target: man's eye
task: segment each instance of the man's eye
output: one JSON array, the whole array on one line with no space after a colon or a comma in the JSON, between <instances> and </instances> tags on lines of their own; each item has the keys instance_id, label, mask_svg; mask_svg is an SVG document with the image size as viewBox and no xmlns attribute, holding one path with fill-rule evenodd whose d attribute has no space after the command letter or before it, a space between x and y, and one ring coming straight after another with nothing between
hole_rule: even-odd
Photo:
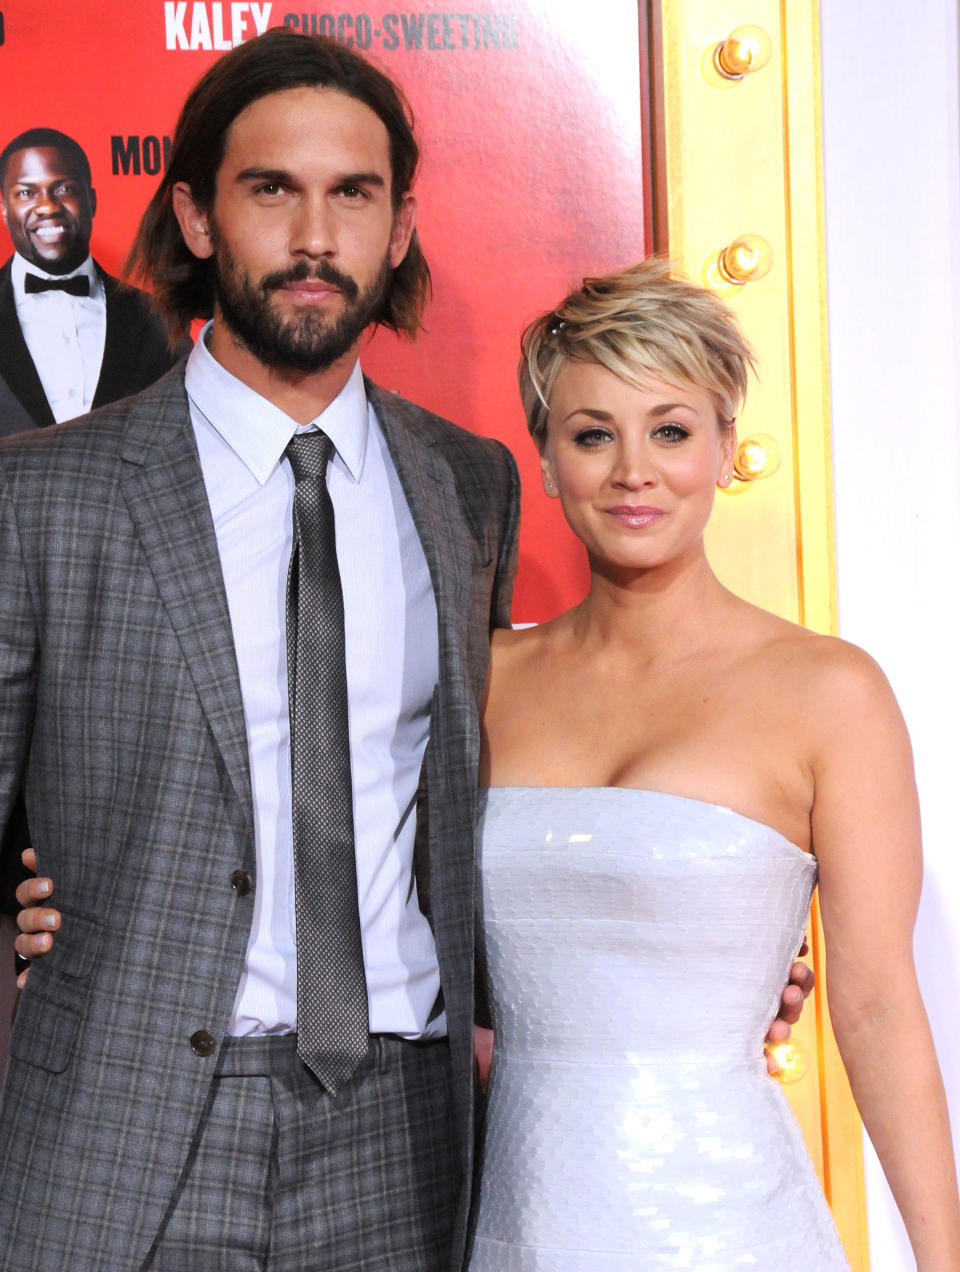
<instances>
[{"instance_id":1,"label":"man's eye","mask_svg":"<svg viewBox=\"0 0 960 1272\"><path fill-rule=\"evenodd\" d=\"M268 196L274 196L280 193L284 187L278 182L265 182L256 187L256 193Z\"/></svg>"},{"instance_id":2,"label":"man's eye","mask_svg":"<svg viewBox=\"0 0 960 1272\"><path fill-rule=\"evenodd\" d=\"M348 186L341 187L340 192L343 197L349 200L356 201L366 198L366 191L362 188L358 186Z\"/></svg>"},{"instance_id":3,"label":"man's eye","mask_svg":"<svg viewBox=\"0 0 960 1272\"><path fill-rule=\"evenodd\" d=\"M598 426L594 426L582 430L575 435L574 442L579 446L589 448L598 446L609 440L611 436L609 431Z\"/></svg>"},{"instance_id":4,"label":"man's eye","mask_svg":"<svg viewBox=\"0 0 960 1272\"><path fill-rule=\"evenodd\" d=\"M681 425L674 423L667 423L658 427L654 433L654 437L671 445L676 445L684 441L690 435L689 431Z\"/></svg>"}]
</instances>

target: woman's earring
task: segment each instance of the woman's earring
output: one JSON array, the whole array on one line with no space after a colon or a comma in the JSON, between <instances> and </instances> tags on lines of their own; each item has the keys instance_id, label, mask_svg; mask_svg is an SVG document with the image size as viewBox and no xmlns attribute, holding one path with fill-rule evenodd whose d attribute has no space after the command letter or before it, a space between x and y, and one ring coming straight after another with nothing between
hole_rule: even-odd
<instances>
[{"instance_id":1,"label":"woman's earring","mask_svg":"<svg viewBox=\"0 0 960 1272\"><path fill-rule=\"evenodd\" d=\"M546 481L545 486L547 493L552 493L554 488L552 481Z\"/></svg>"}]
</instances>

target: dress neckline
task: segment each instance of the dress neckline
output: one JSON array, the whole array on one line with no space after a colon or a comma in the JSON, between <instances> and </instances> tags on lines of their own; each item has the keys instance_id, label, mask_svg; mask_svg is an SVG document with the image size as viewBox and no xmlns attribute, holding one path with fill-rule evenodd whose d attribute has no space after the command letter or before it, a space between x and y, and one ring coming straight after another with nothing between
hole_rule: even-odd
<instances>
[{"instance_id":1,"label":"dress neckline","mask_svg":"<svg viewBox=\"0 0 960 1272\"><path fill-rule=\"evenodd\" d=\"M726 805L696 797L652 789L626 786L504 785L494 785L479 788L481 796L491 792L535 792L556 791L579 792L622 792L654 798L679 801L684 803L717 810L730 815L744 822L760 828L773 835L784 844L810 862L816 862L815 853L802 848L770 824L744 814Z\"/></svg>"}]
</instances>

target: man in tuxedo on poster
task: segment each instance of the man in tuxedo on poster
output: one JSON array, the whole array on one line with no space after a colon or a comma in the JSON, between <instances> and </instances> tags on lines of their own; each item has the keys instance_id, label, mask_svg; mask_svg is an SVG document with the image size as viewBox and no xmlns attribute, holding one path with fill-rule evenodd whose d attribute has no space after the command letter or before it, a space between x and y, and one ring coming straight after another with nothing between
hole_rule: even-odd
<instances>
[{"instance_id":1,"label":"man in tuxedo on poster","mask_svg":"<svg viewBox=\"0 0 960 1272\"><path fill-rule=\"evenodd\" d=\"M0 436L59 422L140 391L160 377L187 349L183 346L171 353L168 332L147 294L110 276L90 256L90 241L97 202L87 155L73 138L52 128L32 128L12 139L0 152L0 211L16 252L0 269L0 379L21 410L0 396Z\"/></svg>"},{"instance_id":2,"label":"man in tuxedo on poster","mask_svg":"<svg viewBox=\"0 0 960 1272\"><path fill-rule=\"evenodd\" d=\"M275 30L228 53L201 79L181 113L166 175L144 218L135 250L163 307L178 323L213 316L188 361L134 399L56 431L0 446L0 728L0 812L22 770L43 872L54 877L64 922L51 952L33 966L17 1020L0 1122L0 1268L221 1269L430 1272L459 1267L463 1258L473 1139L474 861L478 720L491 626L508 623L519 511L516 466L501 444L467 433L363 379L357 360L362 332L372 323L415 334L430 280L415 232L417 147L397 87L356 53L324 39ZM317 822L333 837L329 773L347 753L353 816L344 936L327 956L345 971L332 981L303 944L301 927L321 942L301 868L303 841ZM341 609L303 610L319 549L302 530L330 503ZM325 704L340 639L346 713L325 753L300 711L301 681ZM361 955L362 1047L354 1052L357 1002L350 952ZM329 1010L336 1026L316 1051L305 1049ZM304 789L299 750L324 755ZM37 934L49 911L28 911L23 926ZM50 939L31 934L20 950L36 954ZM66 540L52 532L51 517L74 528ZM54 472L55 508L40 474ZM324 891L342 893L334 868ZM305 474L306 450L322 458Z\"/></svg>"},{"instance_id":3,"label":"man in tuxedo on poster","mask_svg":"<svg viewBox=\"0 0 960 1272\"><path fill-rule=\"evenodd\" d=\"M76 140L56 129L36 126L12 138L0 152L0 212L16 252L0 269L0 437L72 418L140 391L164 374L190 348L187 340L171 350L168 330L145 293L109 275L90 255L90 242L97 201L88 157ZM23 875L19 856L30 843L22 801L18 801L5 828L0 877L0 910L13 912L13 888Z\"/></svg>"}]
</instances>

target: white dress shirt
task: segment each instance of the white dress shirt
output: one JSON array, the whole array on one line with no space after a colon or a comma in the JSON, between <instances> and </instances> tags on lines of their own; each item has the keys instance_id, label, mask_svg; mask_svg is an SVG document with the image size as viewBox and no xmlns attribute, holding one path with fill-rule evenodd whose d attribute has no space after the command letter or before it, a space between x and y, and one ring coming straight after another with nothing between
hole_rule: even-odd
<instances>
[{"instance_id":1,"label":"white dress shirt","mask_svg":"<svg viewBox=\"0 0 960 1272\"><path fill-rule=\"evenodd\" d=\"M326 476L335 514L337 555L344 598L347 689L359 901L371 1031L412 1038L445 1033L445 1018L430 1019L440 987L433 933L419 907L413 871L415 801L438 669L437 614L426 560L380 427L367 401L358 363L341 393L307 428L321 427L336 447ZM293 475L283 453L297 426L295 421L226 371L206 349L207 326L189 358L186 385L203 474L213 516L239 668L252 777L257 863L253 924L230 1032L237 1035L288 1032L296 1027L296 968L289 719L286 674L285 591L292 540Z\"/></svg>"},{"instance_id":2,"label":"white dress shirt","mask_svg":"<svg viewBox=\"0 0 960 1272\"><path fill-rule=\"evenodd\" d=\"M102 365L106 334L106 298L102 282L90 257L77 269L66 275L52 275L34 266L17 252L12 258L11 277L17 314L24 338L55 420L61 422L91 410ZM91 282L89 297L78 297L56 290L30 294L25 293L24 278L27 271L47 280L84 276Z\"/></svg>"}]
</instances>

